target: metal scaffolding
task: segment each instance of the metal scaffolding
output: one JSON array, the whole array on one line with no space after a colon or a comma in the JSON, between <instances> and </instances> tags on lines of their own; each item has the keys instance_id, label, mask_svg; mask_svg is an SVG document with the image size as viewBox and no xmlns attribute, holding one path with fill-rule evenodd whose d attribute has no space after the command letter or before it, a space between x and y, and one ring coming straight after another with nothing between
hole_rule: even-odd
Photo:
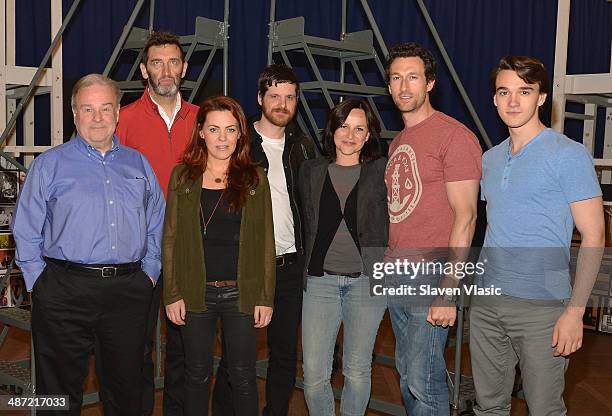
<instances>
[{"instance_id":1,"label":"metal scaffolding","mask_svg":"<svg viewBox=\"0 0 612 416\"><path fill-rule=\"evenodd\" d=\"M605 108L606 113L604 135L603 159L595 159L596 166L605 167L602 173L601 180L603 184L612 184L612 47L610 53L610 73L568 75L567 70L568 44L570 25L570 14L571 0L559 0L558 4L553 87L552 128L563 133L566 119L583 120L583 145L594 155L595 147L598 108ZM566 111L566 102L584 104L584 113L577 113ZM609 4L612 0L607 0Z\"/></svg>"},{"instance_id":2,"label":"metal scaffolding","mask_svg":"<svg viewBox=\"0 0 612 416\"><path fill-rule=\"evenodd\" d=\"M269 25L268 64L273 62L275 53L280 55L282 62L293 68L292 55L306 55L308 73L313 75L312 79L301 82L300 102L309 126L299 117L298 122L304 131L309 131L320 138L320 128L304 92L317 93L322 95L329 109L335 105L334 98L341 101L344 96L358 96L365 97L373 109L382 127L381 137L391 139L399 132L388 130L381 116L377 98L388 96L385 71L383 63L388 51L382 35L367 0L359 0L359 4L366 16L370 29L347 34L347 0L342 0L342 20L339 40L335 40L305 35L305 22L303 16L275 22L276 10L276 0L271 0ZM415 0L435 41L452 78L485 144L490 148L492 143L457 73L427 9L422 0ZM339 74L334 74L334 80L325 80L319 68L318 58L330 58L339 60ZM371 61L377 70L379 82L374 85L367 82L359 63ZM346 81L351 75L355 82Z\"/></svg>"},{"instance_id":3,"label":"metal scaffolding","mask_svg":"<svg viewBox=\"0 0 612 416\"><path fill-rule=\"evenodd\" d=\"M182 91L189 91L187 101L192 102L196 99L213 60L218 50L222 51L223 79L223 94L228 95L228 50L229 28L229 0L224 0L224 16L223 21L197 16L195 20L194 34L190 35L180 36L179 40L185 53L185 61L189 62L193 55L198 57L191 62L190 68L199 68L199 72L191 79L186 78L181 85ZM149 9L148 25L147 29L134 26L136 19L142 11L145 0L138 0L103 72L104 75L111 76L119 60L126 51L131 51L133 60L127 76L121 80L114 77L123 92L142 92L146 85L141 79L135 79L143 56L145 43L153 28L154 24L155 0L150 0ZM205 62L200 66L197 62Z\"/></svg>"},{"instance_id":4,"label":"metal scaffolding","mask_svg":"<svg viewBox=\"0 0 612 416\"><path fill-rule=\"evenodd\" d=\"M35 155L63 142L63 95L62 56L61 35L78 7L81 0L75 0L64 19L62 21L62 0L51 0L51 28L52 38L51 43L43 59L38 67L17 66L15 60L15 27L16 23L15 8L15 0L0 0L0 21L4 23L4 29L0 29L0 45L7 45L0 49L0 124L3 130L0 139L1 156L21 170L25 170L24 166L13 158L23 155L26 167L33 160ZM35 146L34 137L34 95L50 95L51 138L49 145ZM23 112L23 144L16 145L16 123ZM51 67L47 68L48 61L51 60Z\"/></svg>"}]
</instances>

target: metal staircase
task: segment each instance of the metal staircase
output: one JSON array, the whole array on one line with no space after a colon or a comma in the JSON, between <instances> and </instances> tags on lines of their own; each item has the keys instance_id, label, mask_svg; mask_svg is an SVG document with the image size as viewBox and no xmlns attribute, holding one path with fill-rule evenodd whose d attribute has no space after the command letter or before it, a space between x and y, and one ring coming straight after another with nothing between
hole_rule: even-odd
<instances>
[{"instance_id":1,"label":"metal staircase","mask_svg":"<svg viewBox=\"0 0 612 416\"><path fill-rule=\"evenodd\" d=\"M181 85L181 90L189 102L193 102L197 97L202 87L205 78L218 51L221 51L223 59L223 91L227 96L228 88L228 60L229 0L224 0L224 20L220 21L200 16L196 17L195 22L194 33L190 35L180 36L180 42L185 53L185 61L190 64L186 76ZM117 81L122 92L126 93L143 91L146 84L142 79L138 79L139 65L141 63L147 38L153 30L154 0L150 0L149 19L149 29L140 28L133 25L141 11L145 0L139 0L135 6L127 23L102 74L109 76ZM131 62L129 70L124 78L115 73L119 62L126 58Z\"/></svg>"},{"instance_id":2,"label":"metal staircase","mask_svg":"<svg viewBox=\"0 0 612 416\"><path fill-rule=\"evenodd\" d=\"M31 371L30 359L14 361L0 361L0 385L9 386L25 395L34 394L33 371ZM11 329L16 328L27 331L31 330L30 326L31 316L29 309L22 308L18 306L16 307L4 308L0 309L0 321L4 326L0 334L0 348L2 347Z\"/></svg>"},{"instance_id":3,"label":"metal staircase","mask_svg":"<svg viewBox=\"0 0 612 416\"><path fill-rule=\"evenodd\" d=\"M33 160L35 155L63 142L63 124L62 57L61 34L81 0L76 0L62 22L62 0L51 0L51 27L52 39L51 44L39 68L16 65L16 52L15 35L16 31L15 0L0 0L0 21L3 26L0 30L0 87L0 128L2 132L0 139L1 155L16 167L25 170L24 166L13 158L22 156L26 167ZM48 95L50 99L51 134L47 144L35 146L34 131L35 96ZM23 139L21 143L17 144L16 125L22 115ZM51 65L48 69L46 65L50 60Z\"/></svg>"},{"instance_id":4,"label":"metal staircase","mask_svg":"<svg viewBox=\"0 0 612 416\"><path fill-rule=\"evenodd\" d=\"M343 2L343 11L342 32L339 40L310 36L305 34L305 21L302 16L274 22L275 8L275 1L272 0L269 39L268 62L272 63L275 54L280 55L280 61L290 67L295 67L294 63L302 57L306 58L306 72L311 75L311 79L302 79L300 83L300 101L308 123L308 128L300 115L298 122L304 131L309 131L320 140L320 128L313 111L313 107L322 97L326 105L326 110L331 108L345 96L357 96L366 98L374 111L381 125L381 136L388 139L393 138L398 132L387 129L379 110L378 97L387 97L386 76L383 61L386 50L375 21L366 2L362 2L373 26L373 30L365 30L346 34L346 1ZM320 68L320 59L334 59L340 71L331 79L325 79ZM361 68L369 64L376 68L375 74L366 74ZM382 60L374 44L375 32L380 43L379 47L383 52ZM374 86L365 80L368 75L377 77L378 81Z\"/></svg>"},{"instance_id":5,"label":"metal staircase","mask_svg":"<svg viewBox=\"0 0 612 416\"><path fill-rule=\"evenodd\" d=\"M326 105L325 113L346 96L356 96L365 97L373 109L381 125L381 138L392 139L399 132L388 129L381 115L381 111L393 105L389 98L384 65L388 50L367 0L358 0L371 29L351 33L347 33L347 0L342 0L342 20L339 40L335 40L305 35L303 16L275 22L276 8L276 0L271 0L269 28L268 64L273 63L276 55L276 60L294 68L298 59L306 58L305 68L311 79L301 79L300 103L308 124L303 119L299 112L297 120L303 131L309 131L316 137L320 138L322 128L314 114L313 108L322 98ZM492 144L467 94L425 5L422 0L415 0L434 39L452 78L480 134L482 141L490 149ZM339 72L330 79L323 78L318 61L330 58L337 61ZM365 71L366 66L371 70ZM371 81L376 78L376 82Z\"/></svg>"}]
</instances>

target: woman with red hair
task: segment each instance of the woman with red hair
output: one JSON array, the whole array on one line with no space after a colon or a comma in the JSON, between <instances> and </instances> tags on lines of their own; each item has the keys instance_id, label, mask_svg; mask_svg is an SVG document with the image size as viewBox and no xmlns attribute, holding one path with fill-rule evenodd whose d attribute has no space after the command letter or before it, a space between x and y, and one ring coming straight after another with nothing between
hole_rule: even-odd
<instances>
[{"instance_id":1,"label":"woman with red hair","mask_svg":"<svg viewBox=\"0 0 612 416\"><path fill-rule=\"evenodd\" d=\"M237 415L258 415L258 396L256 382L256 328L266 327L271 320L275 283L275 249L270 192L266 174L249 159L250 145L249 131L244 113L238 103L229 97L217 96L205 100L199 109L191 140L179 165L173 171L169 187L163 238L164 301L167 317L180 328L185 350L185 382L184 415L201 415L208 407L209 387L213 366L213 353L217 320L221 320L230 380L233 389L234 411Z\"/></svg>"}]
</instances>

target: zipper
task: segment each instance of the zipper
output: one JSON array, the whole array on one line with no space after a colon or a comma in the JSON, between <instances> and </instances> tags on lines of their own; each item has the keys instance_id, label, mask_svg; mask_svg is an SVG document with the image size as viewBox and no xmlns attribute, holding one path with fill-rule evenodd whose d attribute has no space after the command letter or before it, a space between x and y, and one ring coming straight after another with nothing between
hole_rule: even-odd
<instances>
[{"instance_id":1,"label":"zipper","mask_svg":"<svg viewBox=\"0 0 612 416\"><path fill-rule=\"evenodd\" d=\"M303 156L304 154L304 159L305 161L310 159L307 153L305 146L304 146L302 142L300 145L302 150Z\"/></svg>"},{"instance_id":2,"label":"zipper","mask_svg":"<svg viewBox=\"0 0 612 416\"><path fill-rule=\"evenodd\" d=\"M172 138L172 134L171 130L172 129L168 130L168 138L170 147L171 157L175 158L174 157L173 145Z\"/></svg>"}]
</instances>

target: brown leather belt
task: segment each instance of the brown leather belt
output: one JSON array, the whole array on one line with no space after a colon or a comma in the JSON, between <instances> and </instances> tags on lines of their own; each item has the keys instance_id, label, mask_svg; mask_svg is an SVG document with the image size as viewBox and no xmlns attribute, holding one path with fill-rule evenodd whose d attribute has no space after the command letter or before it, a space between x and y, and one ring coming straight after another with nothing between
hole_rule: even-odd
<instances>
[{"instance_id":1,"label":"brown leather belt","mask_svg":"<svg viewBox=\"0 0 612 416\"><path fill-rule=\"evenodd\" d=\"M206 284L208 286L212 286L217 288L224 287L233 287L237 286L237 281L235 280L224 280L222 281L213 281L211 282L207 281Z\"/></svg>"}]
</instances>

